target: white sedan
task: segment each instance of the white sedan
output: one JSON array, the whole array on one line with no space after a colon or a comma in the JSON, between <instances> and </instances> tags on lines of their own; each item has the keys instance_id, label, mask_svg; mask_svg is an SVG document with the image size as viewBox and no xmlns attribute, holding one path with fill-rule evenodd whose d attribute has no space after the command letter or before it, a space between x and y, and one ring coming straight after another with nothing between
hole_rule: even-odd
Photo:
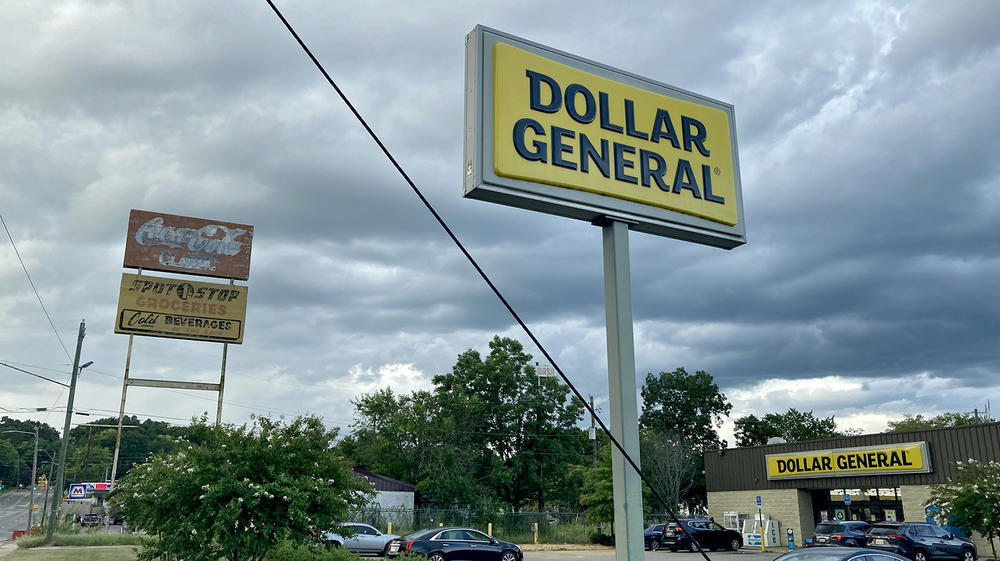
<instances>
[{"instance_id":1,"label":"white sedan","mask_svg":"<svg viewBox=\"0 0 1000 561\"><path fill-rule=\"evenodd\" d=\"M352 536L343 536L330 532L323 533L323 538L338 546L343 546L350 552L384 555L387 544L393 539L400 536L391 534L385 534L370 525L359 523L344 523L345 534L353 532Z\"/></svg>"}]
</instances>

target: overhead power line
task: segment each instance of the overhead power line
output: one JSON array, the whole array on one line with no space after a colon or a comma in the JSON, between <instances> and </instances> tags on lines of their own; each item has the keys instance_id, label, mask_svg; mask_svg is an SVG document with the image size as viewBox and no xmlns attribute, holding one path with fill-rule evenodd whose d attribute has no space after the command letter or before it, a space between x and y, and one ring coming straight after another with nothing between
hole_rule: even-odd
<instances>
[{"instance_id":1,"label":"overhead power line","mask_svg":"<svg viewBox=\"0 0 1000 561\"><path fill-rule=\"evenodd\" d=\"M21 257L13 238L3 218L2 214L0 214L0 220L14 250L15 254L38 301L44 314L67 358L69 358L70 354L62 340L36 288L24 262Z\"/></svg>"},{"instance_id":2,"label":"overhead power line","mask_svg":"<svg viewBox=\"0 0 1000 561\"><path fill-rule=\"evenodd\" d=\"M43 380L65 387L69 388L69 385L31 372L0 361L0 366L4 366Z\"/></svg>"},{"instance_id":3,"label":"overhead power line","mask_svg":"<svg viewBox=\"0 0 1000 561\"><path fill-rule=\"evenodd\" d=\"M567 376L513 307L462 243L398 162L378 136L336 83L277 7L272 0L266 0L270 7L296 41L346 105L425 207L429 211L516 322L535 345L594 419L625 460L672 518L680 524L673 507L669 505L659 491L644 474L637 463L614 436L587 401ZM706 561L711 561L705 551L699 548L700 552ZM689 533L684 529L685 534L692 539Z\"/></svg>"}]
</instances>

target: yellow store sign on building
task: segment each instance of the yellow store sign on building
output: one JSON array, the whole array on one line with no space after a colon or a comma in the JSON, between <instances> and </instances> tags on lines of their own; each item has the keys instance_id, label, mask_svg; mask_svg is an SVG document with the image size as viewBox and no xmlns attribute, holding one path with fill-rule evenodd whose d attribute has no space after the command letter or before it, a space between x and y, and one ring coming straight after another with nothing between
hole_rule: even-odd
<instances>
[{"instance_id":1,"label":"yellow store sign on building","mask_svg":"<svg viewBox=\"0 0 1000 561\"><path fill-rule=\"evenodd\" d=\"M879 446L811 451L791 454L770 454L766 456L768 480L783 479L913 473L931 473L931 464L926 441L885 446Z\"/></svg>"}]
</instances>

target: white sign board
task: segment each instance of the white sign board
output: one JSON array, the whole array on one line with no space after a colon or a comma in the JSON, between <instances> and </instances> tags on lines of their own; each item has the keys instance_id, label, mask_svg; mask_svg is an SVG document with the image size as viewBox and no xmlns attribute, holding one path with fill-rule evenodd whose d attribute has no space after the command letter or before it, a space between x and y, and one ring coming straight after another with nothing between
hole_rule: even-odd
<instances>
[{"instance_id":1,"label":"white sign board","mask_svg":"<svg viewBox=\"0 0 1000 561\"><path fill-rule=\"evenodd\" d=\"M71 484L69 491L69 499L86 499L86 484Z\"/></svg>"}]
</instances>

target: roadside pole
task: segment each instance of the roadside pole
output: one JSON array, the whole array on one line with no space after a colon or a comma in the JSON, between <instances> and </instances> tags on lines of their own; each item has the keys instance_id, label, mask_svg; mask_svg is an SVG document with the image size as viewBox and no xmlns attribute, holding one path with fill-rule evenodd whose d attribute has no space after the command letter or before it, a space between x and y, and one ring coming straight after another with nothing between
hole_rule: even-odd
<instances>
[{"instance_id":1,"label":"roadside pole","mask_svg":"<svg viewBox=\"0 0 1000 561\"><path fill-rule=\"evenodd\" d=\"M605 303L606 311L611 432L636 464L640 466L633 326L629 263L628 224L622 221L606 219L602 224L604 255ZM616 554L616 561L644 561L642 490L639 474L626 463L623 454L616 448L612 448L612 468Z\"/></svg>"},{"instance_id":2,"label":"roadside pole","mask_svg":"<svg viewBox=\"0 0 1000 561\"><path fill-rule=\"evenodd\" d=\"M34 500L35 496L34 492L37 484L37 465L38 443L38 423L36 422L34 430L34 446L32 472L30 483L31 489L28 510L28 517L27 530L30 534L32 526L33 510L35 506Z\"/></svg>"},{"instance_id":3,"label":"roadside pole","mask_svg":"<svg viewBox=\"0 0 1000 561\"><path fill-rule=\"evenodd\" d=\"M53 495L49 516L49 525L47 535L47 542L52 540L56 522L59 517L58 510L58 503L61 502L65 476L65 463L69 438L69 433L72 416L76 385L80 367L80 358L85 331L85 323L82 319L79 329L78 339L71 378L68 401L60 450L56 489Z\"/></svg>"}]
</instances>

